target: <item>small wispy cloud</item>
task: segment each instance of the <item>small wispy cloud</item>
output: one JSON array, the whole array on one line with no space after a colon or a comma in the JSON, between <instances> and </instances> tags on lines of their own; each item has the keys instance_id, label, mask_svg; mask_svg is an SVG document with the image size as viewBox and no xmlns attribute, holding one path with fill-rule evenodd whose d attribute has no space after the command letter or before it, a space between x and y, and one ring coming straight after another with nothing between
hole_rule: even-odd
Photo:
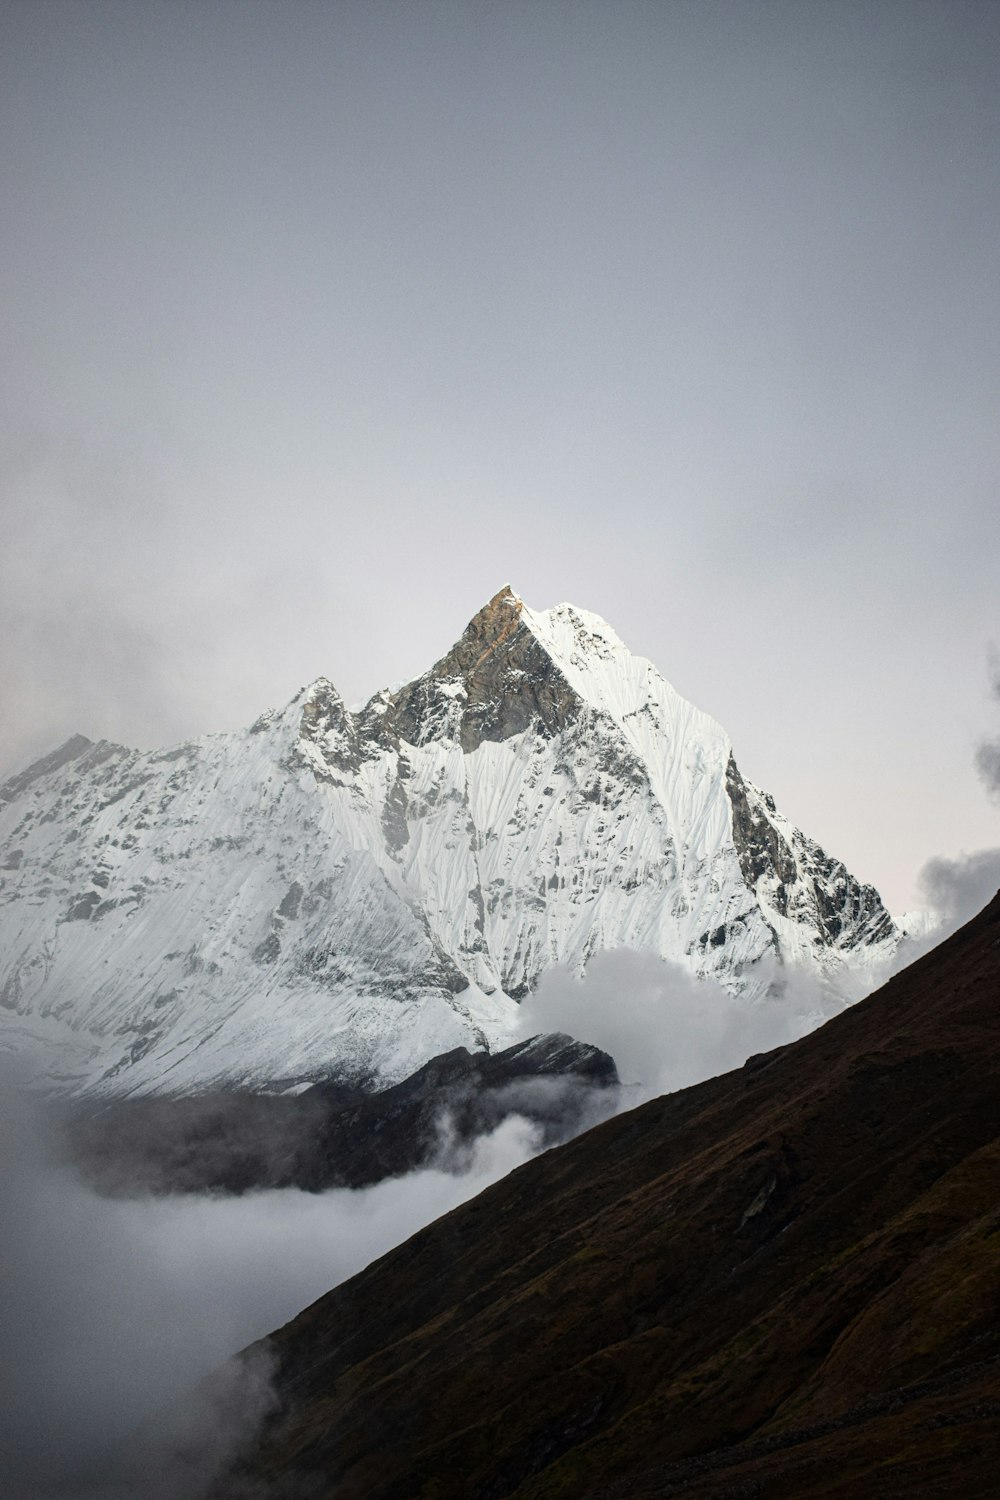
<instances>
[{"instance_id":1,"label":"small wispy cloud","mask_svg":"<svg viewBox=\"0 0 1000 1500\"><path fill-rule=\"evenodd\" d=\"M930 907L939 918L942 925L934 940L939 941L944 931L952 931L982 909L1000 888L1000 848L987 848L955 857L937 856L928 861L920 873L920 887Z\"/></svg>"},{"instance_id":2,"label":"small wispy cloud","mask_svg":"<svg viewBox=\"0 0 1000 1500\"><path fill-rule=\"evenodd\" d=\"M975 753L975 764L977 772L989 796L1000 799L1000 735L982 739ZM992 697L1000 707L1000 653L993 651L990 655L990 682Z\"/></svg>"},{"instance_id":3,"label":"small wispy cloud","mask_svg":"<svg viewBox=\"0 0 1000 1500\"><path fill-rule=\"evenodd\" d=\"M937 855L926 862L917 878L924 901L937 920L937 926L919 945L920 951L925 951L977 914L1000 889L1000 848L991 847L955 856ZM1000 799L1000 736L981 739L975 751L974 765L988 796ZM991 649L988 659L991 696L1000 707L1000 653Z\"/></svg>"}]
</instances>

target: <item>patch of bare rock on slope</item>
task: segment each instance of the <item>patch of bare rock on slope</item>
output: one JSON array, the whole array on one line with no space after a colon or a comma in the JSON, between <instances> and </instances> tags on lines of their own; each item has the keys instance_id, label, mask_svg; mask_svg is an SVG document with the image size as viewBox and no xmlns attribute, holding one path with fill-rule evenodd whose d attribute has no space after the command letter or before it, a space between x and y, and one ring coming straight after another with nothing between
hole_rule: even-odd
<instances>
[{"instance_id":1,"label":"patch of bare rock on slope","mask_svg":"<svg viewBox=\"0 0 1000 1500\"><path fill-rule=\"evenodd\" d=\"M623 1500L627 1497L912 1497L994 1494L1000 1463L1000 896L973 922L872 996L802 1040L718 1078L619 1116L522 1167L323 1298L266 1341L275 1360L278 1407L239 1473L268 1497L411 1500Z\"/></svg>"}]
</instances>

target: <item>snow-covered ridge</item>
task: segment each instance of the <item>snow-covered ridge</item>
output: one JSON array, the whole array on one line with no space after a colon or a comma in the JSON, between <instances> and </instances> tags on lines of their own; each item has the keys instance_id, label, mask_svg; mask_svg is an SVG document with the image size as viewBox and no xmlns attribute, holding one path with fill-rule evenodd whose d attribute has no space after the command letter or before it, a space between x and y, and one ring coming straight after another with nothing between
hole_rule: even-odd
<instances>
[{"instance_id":1,"label":"snow-covered ridge","mask_svg":"<svg viewBox=\"0 0 1000 1500\"><path fill-rule=\"evenodd\" d=\"M631 654L603 619L568 605L533 612L508 587L481 609L452 649L423 676L351 712L326 678L237 734L215 735L151 755L76 738L0 790L0 1045L33 1056L43 1043L61 1087L112 1092L182 1090L228 1082L290 1088L332 1072L357 1081L393 1081L454 1046L494 1047L510 1040L521 999L557 961L582 970L594 951L624 946L651 950L751 997L763 997L789 959L819 970L835 990L849 969L889 950L899 937L877 895L780 816L769 798L742 779L722 727L681 698L648 662Z\"/></svg>"}]
</instances>

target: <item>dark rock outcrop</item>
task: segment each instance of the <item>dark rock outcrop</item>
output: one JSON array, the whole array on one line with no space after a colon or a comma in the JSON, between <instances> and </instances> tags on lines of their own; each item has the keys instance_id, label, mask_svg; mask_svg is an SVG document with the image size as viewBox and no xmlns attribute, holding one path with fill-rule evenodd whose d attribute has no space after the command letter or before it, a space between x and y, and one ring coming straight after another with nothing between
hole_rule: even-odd
<instances>
[{"instance_id":1,"label":"dark rock outcrop","mask_svg":"<svg viewBox=\"0 0 1000 1500\"><path fill-rule=\"evenodd\" d=\"M545 1145L565 1140L613 1109L618 1079L613 1060L604 1052L561 1035L540 1036L492 1055L459 1048L432 1060L405 1081L376 1094L335 1082L321 1083L295 1096L218 1092L178 1098L135 1098L75 1112L67 1119L66 1138L72 1159L88 1180L105 1193L239 1192L289 1186L316 1192L333 1187L364 1187L428 1164L460 1165L464 1148L514 1114L534 1122Z\"/></svg>"},{"instance_id":2,"label":"dark rock outcrop","mask_svg":"<svg viewBox=\"0 0 1000 1500\"><path fill-rule=\"evenodd\" d=\"M809 917L824 942L832 946L839 943L848 950L890 938L895 926L875 887L859 882L840 861L831 857L813 840L793 829L794 850L775 823L777 812L773 798L745 782L731 755L726 772L726 788L732 811L733 835L742 874L748 889L771 906L782 917Z\"/></svg>"}]
</instances>

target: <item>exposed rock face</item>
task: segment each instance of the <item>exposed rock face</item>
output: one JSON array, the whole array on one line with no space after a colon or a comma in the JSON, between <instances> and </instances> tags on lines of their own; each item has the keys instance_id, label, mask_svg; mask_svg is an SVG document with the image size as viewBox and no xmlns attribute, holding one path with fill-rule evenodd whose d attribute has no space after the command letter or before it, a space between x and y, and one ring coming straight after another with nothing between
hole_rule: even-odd
<instances>
[{"instance_id":1,"label":"exposed rock face","mask_svg":"<svg viewBox=\"0 0 1000 1500\"><path fill-rule=\"evenodd\" d=\"M725 780L733 814L733 835L744 879L757 898L763 910L813 926L821 942L844 949L859 948L892 940L896 929L875 888L858 883L841 862L829 857L819 845L788 824L777 811L773 798L744 782L731 756Z\"/></svg>"},{"instance_id":2,"label":"exposed rock face","mask_svg":"<svg viewBox=\"0 0 1000 1500\"><path fill-rule=\"evenodd\" d=\"M0 803L13 801L24 793L35 781L53 774L95 748L86 737L78 734L73 736L61 746L35 762L23 772L9 779L0 789Z\"/></svg>"},{"instance_id":3,"label":"exposed rock face","mask_svg":"<svg viewBox=\"0 0 1000 1500\"><path fill-rule=\"evenodd\" d=\"M308 1308L266 1343L275 1365L276 1409L239 1476L273 1500L565 1500L753 1500L874 1500L992 1495L1000 1462L1000 1311L996 1295L1000 1225L1000 896L966 929L822 1029L737 1071L644 1105L519 1168Z\"/></svg>"},{"instance_id":4,"label":"exposed rock face","mask_svg":"<svg viewBox=\"0 0 1000 1500\"><path fill-rule=\"evenodd\" d=\"M898 936L878 897L779 815L771 800L741 777L722 727L684 700L597 617L567 605L536 613L505 588L475 617L454 647L424 676L352 713L326 678L240 733L213 736L152 755L77 738L8 784L0 795L0 1020L5 1046L37 1057L51 1085L106 1094L232 1087L282 1089L337 1075L344 1083L383 1087L450 1049L504 1046L516 1027L518 1002L554 962L582 971L593 952L618 947L647 949L752 998L765 996L789 961L805 964L835 993L846 972L890 951Z\"/></svg>"},{"instance_id":5,"label":"exposed rock face","mask_svg":"<svg viewBox=\"0 0 1000 1500\"><path fill-rule=\"evenodd\" d=\"M582 705L553 658L523 619L524 603L506 586L476 615L457 644L431 671L390 697L384 710L362 716L363 729L377 745L398 750L401 741L418 746L447 735L456 739L466 754L476 751L485 741L502 742L529 732L548 740L566 728L579 715Z\"/></svg>"}]
</instances>

